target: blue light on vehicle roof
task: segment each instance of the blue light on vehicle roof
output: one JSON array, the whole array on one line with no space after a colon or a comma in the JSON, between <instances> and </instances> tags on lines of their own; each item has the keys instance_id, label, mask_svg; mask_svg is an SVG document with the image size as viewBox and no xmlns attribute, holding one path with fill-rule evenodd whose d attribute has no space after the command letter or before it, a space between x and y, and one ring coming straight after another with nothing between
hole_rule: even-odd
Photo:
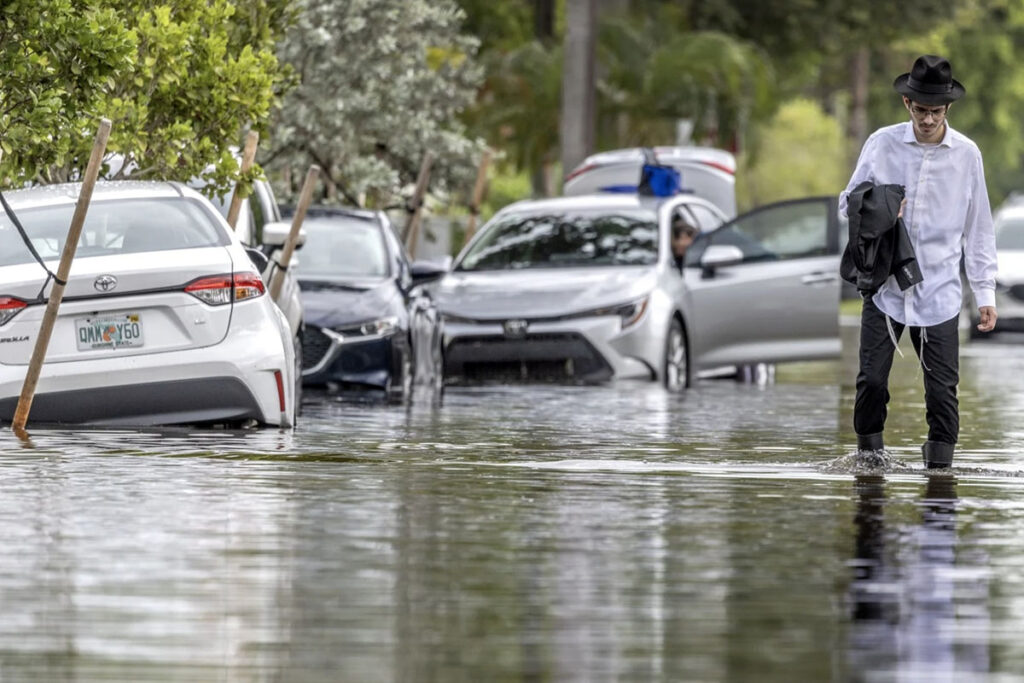
<instances>
[{"instance_id":1,"label":"blue light on vehicle roof","mask_svg":"<svg viewBox=\"0 0 1024 683\"><path fill-rule=\"evenodd\" d=\"M651 164L643 164L641 172L641 177L638 189L639 194L651 196L666 197L677 194L681 188L681 176L678 170L673 167Z\"/></svg>"}]
</instances>

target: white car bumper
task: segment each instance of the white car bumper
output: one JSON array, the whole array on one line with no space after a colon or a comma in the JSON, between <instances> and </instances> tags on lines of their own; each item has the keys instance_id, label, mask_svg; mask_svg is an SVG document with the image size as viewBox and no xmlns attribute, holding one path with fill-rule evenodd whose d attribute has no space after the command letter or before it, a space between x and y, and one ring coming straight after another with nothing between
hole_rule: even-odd
<instances>
[{"instance_id":1,"label":"white car bumper","mask_svg":"<svg viewBox=\"0 0 1024 683\"><path fill-rule=\"evenodd\" d=\"M506 331L505 323L445 321L445 376L457 379L498 379L555 380L590 382L628 378L652 379L658 374L664 347L664 332L652 328L648 315L624 331L618 315L549 321L530 321L524 332Z\"/></svg>"},{"instance_id":2,"label":"white car bumper","mask_svg":"<svg viewBox=\"0 0 1024 683\"><path fill-rule=\"evenodd\" d=\"M28 422L48 422L133 425L160 425L211 422L240 422L250 419L269 425L291 426L294 369L289 367L294 351L284 348L281 333L265 316L245 315L237 305L232 333L217 345L176 351L43 364ZM11 421L27 374L27 365L0 365L0 419Z\"/></svg>"}]
</instances>

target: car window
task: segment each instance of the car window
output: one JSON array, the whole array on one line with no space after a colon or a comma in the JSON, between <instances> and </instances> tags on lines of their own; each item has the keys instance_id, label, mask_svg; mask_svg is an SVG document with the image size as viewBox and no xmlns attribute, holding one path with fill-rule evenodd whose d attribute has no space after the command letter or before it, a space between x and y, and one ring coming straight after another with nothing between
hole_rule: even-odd
<instances>
[{"instance_id":1,"label":"car window","mask_svg":"<svg viewBox=\"0 0 1024 683\"><path fill-rule=\"evenodd\" d=\"M691 207L685 204L681 204L672 209L672 220L673 225L677 219L681 219L690 225L702 229L704 228L691 210Z\"/></svg>"},{"instance_id":2,"label":"car window","mask_svg":"<svg viewBox=\"0 0 1024 683\"><path fill-rule=\"evenodd\" d=\"M709 208L703 205L694 203L686 205L695 217L698 225L702 231L710 231L719 227L723 222L723 217Z\"/></svg>"},{"instance_id":3,"label":"car window","mask_svg":"<svg viewBox=\"0 0 1024 683\"><path fill-rule=\"evenodd\" d=\"M482 234L458 264L456 270L491 270L558 267L648 265L656 263L658 250L658 231L657 216L653 210L638 208L593 210L583 209L541 213L533 212L525 213L513 212L499 217Z\"/></svg>"},{"instance_id":4,"label":"car window","mask_svg":"<svg viewBox=\"0 0 1024 683\"><path fill-rule=\"evenodd\" d=\"M219 227L211 213L196 200L185 198L151 198L153 199L93 200L86 216L75 257L111 255L226 245L231 240ZM62 205L19 210L15 212L36 250L43 259L58 259L62 253L75 205ZM34 259L6 214L0 214L0 265L31 263Z\"/></svg>"},{"instance_id":5,"label":"car window","mask_svg":"<svg viewBox=\"0 0 1024 683\"><path fill-rule=\"evenodd\" d=\"M1024 250L1024 217L1016 217L1012 218L997 219L995 230L996 234L996 245L997 249L1011 250Z\"/></svg>"},{"instance_id":6,"label":"car window","mask_svg":"<svg viewBox=\"0 0 1024 683\"><path fill-rule=\"evenodd\" d=\"M347 216L307 216L303 222L306 238L297 268L298 277L305 278L385 277L389 274L388 253L380 227L373 221Z\"/></svg>"},{"instance_id":7,"label":"car window","mask_svg":"<svg viewBox=\"0 0 1024 683\"><path fill-rule=\"evenodd\" d=\"M381 218L384 234L386 235L392 251L396 270L404 283L410 280L410 266L411 260L405 246L402 242L394 226L386 216Z\"/></svg>"},{"instance_id":8,"label":"car window","mask_svg":"<svg viewBox=\"0 0 1024 683\"><path fill-rule=\"evenodd\" d=\"M686 262L688 266L697 266L706 246L713 244L738 246L744 254L743 263L812 257L829 254L828 237L830 204L825 199L782 203L768 206L743 215L709 234L701 235L691 248L687 251Z\"/></svg>"},{"instance_id":9,"label":"car window","mask_svg":"<svg viewBox=\"0 0 1024 683\"><path fill-rule=\"evenodd\" d=\"M252 223L251 221L253 239L254 243L262 243L263 228L267 220L259 197L255 193L248 198L248 203L251 213Z\"/></svg>"},{"instance_id":10,"label":"car window","mask_svg":"<svg viewBox=\"0 0 1024 683\"><path fill-rule=\"evenodd\" d=\"M243 202L240 207L238 218L234 228L235 233L243 243L249 246L260 244L260 240L254 239L253 234L256 225L252 209L256 202L250 201ZM233 195L233 191L223 196L215 195L208 199L222 216L227 220ZM262 237L262 226L259 233ZM201 189L200 185L197 189Z\"/></svg>"},{"instance_id":11,"label":"car window","mask_svg":"<svg viewBox=\"0 0 1024 683\"><path fill-rule=\"evenodd\" d=\"M252 234L254 243L262 244L265 224L269 222L281 221L281 216L279 208L274 197L272 189L269 183L265 181L257 181L254 185L254 189L249 198L249 203L252 213Z\"/></svg>"},{"instance_id":12,"label":"car window","mask_svg":"<svg viewBox=\"0 0 1024 683\"><path fill-rule=\"evenodd\" d=\"M256 181L255 188L256 195L261 203L261 211L265 214L264 218L265 222L278 221L282 220L279 204L278 206L271 184L264 180Z\"/></svg>"}]
</instances>

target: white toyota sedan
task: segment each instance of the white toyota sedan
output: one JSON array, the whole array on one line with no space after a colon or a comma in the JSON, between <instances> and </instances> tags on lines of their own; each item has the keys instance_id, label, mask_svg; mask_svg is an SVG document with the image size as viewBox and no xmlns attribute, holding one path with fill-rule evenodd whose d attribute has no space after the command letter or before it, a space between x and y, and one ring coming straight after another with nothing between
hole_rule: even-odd
<instances>
[{"instance_id":1,"label":"white toyota sedan","mask_svg":"<svg viewBox=\"0 0 1024 683\"><path fill-rule=\"evenodd\" d=\"M694 377L727 367L833 358L839 355L839 222L834 197L814 197L764 206L729 221L714 204L690 193L659 200L630 194L605 194L516 202L497 213L464 249L434 292L445 323L445 373L447 381L502 380L597 382L615 378L641 378L661 381L671 392L687 388ZM684 264L675 263L670 245L671 223L678 218L703 231L686 252Z\"/></svg>"},{"instance_id":2,"label":"white toyota sedan","mask_svg":"<svg viewBox=\"0 0 1024 683\"><path fill-rule=\"evenodd\" d=\"M96 184L29 416L29 422L126 425L214 424L237 428L256 425L293 426L295 418L296 356L287 320L269 296L259 271L226 222L205 197L181 184L129 181ZM12 421L52 284L9 215L0 210L0 420ZM80 189L78 183L7 192L4 196L46 269L56 272Z\"/></svg>"}]
</instances>

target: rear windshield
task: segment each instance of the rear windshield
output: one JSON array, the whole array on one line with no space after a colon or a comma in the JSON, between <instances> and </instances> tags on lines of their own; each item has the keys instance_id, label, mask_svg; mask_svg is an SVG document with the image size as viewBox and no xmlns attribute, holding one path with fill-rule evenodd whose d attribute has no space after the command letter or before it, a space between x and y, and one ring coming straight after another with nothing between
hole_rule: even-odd
<instances>
[{"instance_id":1,"label":"rear windshield","mask_svg":"<svg viewBox=\"0 0 1024 683\"><path fill-rule=\"evenodd\" d=\"M306 239L298 260L297 271L299 278L312 279L379 278L389 275L387 251L381 228L375 222L347 216L315 217L307 216L303 223Z\"/></svg>"},{"instance_id":2,"label":"rear windshield","mask_svg":"<svg viewBox=\"0 0 1024 683\"><path fill-rule=\"evenodd\" d=\"M496 224L491 225L458 264L457 270L487 270L637 265L656 264L658 251L658 225L655 211L639 208L561 211L556 213L512 213L498 218Z\"/></svg>"},{"instance_id":3,"label":"rear windshield","mask_svg":"<svg viewBox=\"0 0 1024 683\"><path fill-rule=\"evenodd\" d=\"M93 201L89 207L75 254L76 258L94 256L124 254L226 245L230 238L219 228L210 212L195 200L188 198L148 198ZM15 213L36 250L44 260L58 260L62 254L75 205L63 205L19 210ZM6 213L0 210L0 266L31 263L34 259Z\"/></svg>"}]
</instances>

